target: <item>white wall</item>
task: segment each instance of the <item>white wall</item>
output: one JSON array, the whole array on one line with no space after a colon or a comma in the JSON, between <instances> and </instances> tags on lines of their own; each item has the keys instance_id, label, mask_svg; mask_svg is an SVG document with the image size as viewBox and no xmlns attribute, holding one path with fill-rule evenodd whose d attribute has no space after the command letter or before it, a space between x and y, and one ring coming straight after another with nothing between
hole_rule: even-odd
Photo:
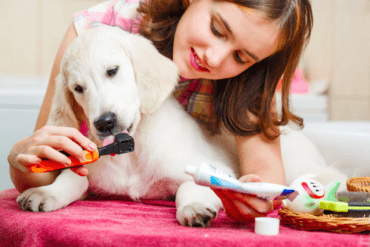
<instances>
[{"instance_id":1,"label":"white wall","mask_svg":"<svg viewBox=\"0 0 370 247\"><path fill-rule=\"evenodd\" d=\"M48 80L46 77L26 76L0 76L0 125L1 129L0 140L0 191L14 187L10 179L9 172L9 165L7 159L7 157L13 145L19 140L33 133L41 104L45 93Z\"/></svg>"}]
</instances>

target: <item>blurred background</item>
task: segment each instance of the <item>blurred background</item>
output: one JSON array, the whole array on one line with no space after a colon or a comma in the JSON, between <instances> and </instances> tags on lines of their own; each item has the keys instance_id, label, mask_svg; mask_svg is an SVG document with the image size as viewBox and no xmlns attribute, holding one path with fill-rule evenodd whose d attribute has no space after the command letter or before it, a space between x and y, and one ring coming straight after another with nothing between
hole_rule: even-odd
<instances>
[{"instance_id":1,"label":"blurred background","mask_svg":"<svg viewBox=\"0 0 370 247\"><path fill-rule=\"evenodd\" d=\"M311 40L303 57L299 69L292 85L292 97L291 102L294 112L305 119L306 124L314 123L341 122L351 123L356 122L367 123L370 119L370 0L311 0L314 14L314 26ZM0 0L0 125L2 132L0 136L0 190L14 187L9 178L7 156L14 143L33 132L40 106L42 102L55 56L61 41L68 27L72 22L73 14L86 9L102 1L94 0ZM356 125L347 125L347 128L356 128Z\"/></svg>"}]
</instances>

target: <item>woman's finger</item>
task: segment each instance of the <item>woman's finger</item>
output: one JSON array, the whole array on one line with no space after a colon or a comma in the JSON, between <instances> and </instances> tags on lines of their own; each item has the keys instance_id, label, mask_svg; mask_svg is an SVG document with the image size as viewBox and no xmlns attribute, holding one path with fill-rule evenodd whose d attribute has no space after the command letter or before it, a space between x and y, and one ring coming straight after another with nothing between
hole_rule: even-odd
<instances>
[{"instance_id":1,"label":"woman's finger","mask_svg":"<svg viewBox=\"0 0 370 247\"><path fill-rule=\"evenodd\" d=\"M56 150L62 150L75 157L82 162L85 160L83 150L81 146L65 136L51 136L45 140L39 141L39 146L43 145L51 147ZM44 157L47 158L49 157Z\"/></svg>"},{"instance_id":2,"label":"woman's finger","mask_svg":"<svg viewBox=\"0 0 370 247\"><path fill-rule=\"evenodd\" d=\"M263 212L263 213L258 210L257 210L250 204L251 200L257 199L256 197L238 193L239 192L232 192L232 201L234 202L239 214L242 221L250 221L254 219L256 217L262 217L266 215L268 213Z\"/></svg>"},{"instance_id":3,"label":"woman's finger","mask_svg":"<svg viewBox=\"0 0 370 247\"><path fill-rule=\"evenodd\" d=\"M41 158L49 159L62 164L67 167L71 165L71 161L67 156L63 154L51 147L47 145L40 145L42 146L37 146L30 148L32 153L33 154Z\"/></svg>"},{"instance_id":4,"label":"woman's finger","mask_svg":"<svg viewBox=\"0 0 370 247\"><path fill-rule=\"evenodd\" d=\"M236 199L234 201L240 216L240 220L239 218L238 220L246 222L246 221L248 222L252 220L257 217L263 217L267 214L264 214L260 213L254 209L247 204Z\"/></svg>"},{"instance_id":5,"label":"woman's finger","mask_svg":"<svg viewBox=\"0 0 370 247\"><path fill-rule=\"evenodd\" d=\"M267 200L258 198L254 196L251 196L239 193L235 193L234 198L235 196L235 199L245 204L247 204L251 206L254 210L260 213L265 214L271 212L273 209L273 204L271 200Z\"/></svg>"},{"instance_id":6,"label":"woman's finger","mask_svg":"<svg viewBox=\"0 0 370 247\"><path fill-rule=\"evenodd\" d=\"M76 143L83 148L87 150L92 151L96 150L97 148L96 144L83 135L76 129L68 127L61 127L45 126L42 128L44 132L48 133L50 135L54 135L65 136L67 137Z\"/></svg>"},{"instance_id":7,"label":"woman's finger","mask_svg":"<svg viewBox=\"0 0 370 247\"><path fill-rule=\"evenodd\" d=\"M225 213L231 218L235 220L237 220L239 217L240 219L238 209L232 200L232 196L231 196L229 191L225 190L216 189L212 189L221 200L224 207Z\"/></svg>"},{"instance_id":8,"label":"woman's finger","mask_svg":"<svg viewBox=\"0 0 370 247\"><path fill-rule=\"evenodd\" d=\"M77 174L81 176L86 176L88 175L88 171L87 168L86 168L83 166L78 166L76 167L71 167L70 169Z\"/></svg>"},{"instance_id":9,"label":"woman's finger","mask_svg":"<svg viewBox=\"0 0 370 247\"><path fill-rule=\"evenodd\" d=\"M38 164L42 161L41 160L38 156L34 155L24 154L18 154L15 159L16 162L12 162L15 167L16 164L16 168L17 168L23 172L27 172L29 171L28 166L31 165Z\"/></svg>"},{"instance_id":10,"label":"woman's finger","mask_svg":"<svg viewBox=\"0 0 370 247\"><path fill-rule=\"evenodd\" d=\"M273 202L269 200L266 200L258 198L257 197L239 193L235 194L237 200L241 201L241 202L249 205L255 210L260 213L265 214L272 211L273 209ZM243 176L239 178L239 181L244 183L247 182L261 182L261 180L259 176L254 174L249 174Z\"/></svg>"},{"instance_id":11,"label":"woman's finger","mask_svg":"<svg viewBox=\"0 0 370 247\"><path fill-rule=\"evenodd\" d=\"M259 176L254 174L247 174L249 175L245 175L239 178L239 181L244 183L245 182L261 182L261 180Z\"/></svg>"},{"instance_id":12,"label":"woman's finger","mask_svg":"<svg viewBox=\"0 0 370 247\"><path fill-rule=\"evenodd\" d=\"M26 166L30 165L39 164L42 160L41 158L35 155L31 154L18 154L16 158L16 162L22 166Z\"/></svg>"},{"instance_id":13,"label":"woman's finger","mask_svg":"<svg viewBox=\"0 0 370 247\"><path fill-rule=\"evenodd\" d=\"M244 202L237 200L236 194L240 194L239 193L227 190L217 190L219 191L215 192L220 198L223 203L225 209L225 213L231 218L238 221L249 222L253 221L255 217L260 217L265 215L260 213L259 213Z\"/></svg>"}]
</instances>

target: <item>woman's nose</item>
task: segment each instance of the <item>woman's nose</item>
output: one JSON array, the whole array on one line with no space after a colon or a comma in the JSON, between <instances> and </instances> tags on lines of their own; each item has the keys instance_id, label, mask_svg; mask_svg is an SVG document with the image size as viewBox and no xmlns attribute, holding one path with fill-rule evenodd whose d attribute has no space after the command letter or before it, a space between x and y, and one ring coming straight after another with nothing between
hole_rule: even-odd
<instances>
[{"instance_id":1,"label":"woman's nose","mask_svg":"<svg viewBox=\"0 0 370 247\"><path fill-rule=\"evenodd\" d=\"M213 68L216 68L220 66L230 53L230 49L228 47L224 46L212 46L208 47L205 53L205 60L208 65Z\"/></svg>"}]
</instances>

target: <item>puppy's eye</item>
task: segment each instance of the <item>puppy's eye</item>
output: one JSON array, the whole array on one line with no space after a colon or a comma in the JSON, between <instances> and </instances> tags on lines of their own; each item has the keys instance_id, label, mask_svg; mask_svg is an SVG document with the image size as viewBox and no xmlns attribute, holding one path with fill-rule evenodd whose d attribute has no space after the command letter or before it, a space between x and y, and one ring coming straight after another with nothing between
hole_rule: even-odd
<instances>
[{"instance_id":1,"label":"puppy's eye","mask_svg":"<svg viewBox=\"0 0 370 247\"><path fill-rule=\"evenodd\" d=\"M119 67L118 66L112 69L108 69L107 72L108 76L111 76L112 77L116 75Z\"/></svg>"},{"instance_id":2,"label":"puppy's eye","mask_svg":"<svg viewBox=\"0 0 370 247\"><path fill-rule=\"evenodd\" d=\"M81 86L77 85L76 87L75 85L74 91L76 91L78 93L83 93L84 91L84 90Z\"/></svg>"}]
</instances>

